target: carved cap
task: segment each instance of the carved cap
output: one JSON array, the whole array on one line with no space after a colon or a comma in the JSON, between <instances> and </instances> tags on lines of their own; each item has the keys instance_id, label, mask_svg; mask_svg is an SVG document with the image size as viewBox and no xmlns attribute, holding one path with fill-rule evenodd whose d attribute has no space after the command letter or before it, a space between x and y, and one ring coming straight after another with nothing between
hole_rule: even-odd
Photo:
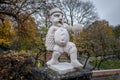
<instances>
[{"instance_id":1,"label":"carved cap","mask_svg":"<svg viewBox=\"0 0 120 80\"><path fill-rule=\"evenodd\" d=\"M63 14L62 10L61 10L58 8L54 8L50 10L49 14L52 15L54 13L58 13L56 12L61 13Z\"/></svg>"}]
</instances>

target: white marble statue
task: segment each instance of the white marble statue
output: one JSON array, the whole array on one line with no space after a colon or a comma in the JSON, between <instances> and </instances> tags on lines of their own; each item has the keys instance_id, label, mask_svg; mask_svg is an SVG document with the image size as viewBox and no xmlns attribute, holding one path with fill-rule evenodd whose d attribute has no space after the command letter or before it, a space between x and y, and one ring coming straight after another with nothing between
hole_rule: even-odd
<instances>
[{"instance_id":1,"label":"white marble statue","mask_svg":"<svg viewBox=\"0 0 120 80\"><path fill-rule=\"evenodd\" d=\"M72 27L71 27L65 23L64 23L63 19L63 15L62 11L58 8L53 8L55 9L50 10L50 21L52 22L52 26L50 27L46 36L46 40L45 45L48 51L53 51L52 57L47 63L48 66L55 65L59 64L59 63L58 59L61 54L66 53L70 56L71 63L70 64L75 68L82 68L83 66L77 59L77 49L74 43L70 42L69 39L70 39L69 36L69 31L72 30L74 32L80 32L82 30L81 26L77 26L79 25Z\"/></svg>"}]
</instances>

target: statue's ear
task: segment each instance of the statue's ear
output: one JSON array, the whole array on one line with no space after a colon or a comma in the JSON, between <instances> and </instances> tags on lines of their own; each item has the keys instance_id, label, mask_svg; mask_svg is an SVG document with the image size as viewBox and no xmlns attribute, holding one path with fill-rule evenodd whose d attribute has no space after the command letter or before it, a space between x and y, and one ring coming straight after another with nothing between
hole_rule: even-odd
<instances>
[{"instance_id":1,"label":"statue's ear","mask_svg":"<svg viewBox=\"0 0 120 80\"><path fill-rule=\"evenodd\" d=\"M49 16L48 18L51 23L53 20L52 16Z\"/></svg>"},{"instance_id":2,"label":"statue's ear","mask_svg":"<svg viewBox=\"0 0 120 80\"><path fill-rule=\"evenodd\" d=\"M51 20L51 15L49 13L47 17L49 21L50 20L51 22L50 18Z\"/></svg>"},{"instance_id":3,"label":"statue's ear","mask_svg":"<svg viewBox=\"0 0 120 80\"><path fill-rule=\"evenodd\" d=\"M52 16L48 15L48 19L50 19L50 17Z\"/></svg>"}]
</instances>

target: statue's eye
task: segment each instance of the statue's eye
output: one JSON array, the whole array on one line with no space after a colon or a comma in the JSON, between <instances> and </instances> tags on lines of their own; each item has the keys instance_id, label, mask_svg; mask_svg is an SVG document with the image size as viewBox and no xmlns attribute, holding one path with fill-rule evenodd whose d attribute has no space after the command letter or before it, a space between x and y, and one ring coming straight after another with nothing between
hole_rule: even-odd
<instances>
[{"instance_id":1,"label":"statue's eye","mask_svg":"<svg viewBox=\"0 0 120 80\"><path fill-rule=\"evenodd\" d=\"M56 15L58 14L54 15L55 17L59 17L61 15Z\"/></svg>"}]
</instances>

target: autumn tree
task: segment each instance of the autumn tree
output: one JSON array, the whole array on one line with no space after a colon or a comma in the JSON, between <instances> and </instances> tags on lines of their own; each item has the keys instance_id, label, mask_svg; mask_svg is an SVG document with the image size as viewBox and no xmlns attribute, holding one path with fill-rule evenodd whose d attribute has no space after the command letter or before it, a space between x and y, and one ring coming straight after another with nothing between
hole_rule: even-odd
<instances>
[{"instance_id":1,"label":"autumn tree","mask_svg":"<svg viewBox=\"0 0 120 80\"><path fill-rule=\"evenodd\" d=\"M113 45L114 54L116 54L116 55L120 60L120 52L119 54L120 50L120 25L119 25L112 27L115 38L114 39L114 47Z\"/></svg>"},{"instance_id":2,"label":"autumn tree","mask_svg":"<svg viewBox=\"0 0 120 80\"><path fill-rule=\"evenodd\" d=\"M116 25L118 26L113 27L113 31L115 35L116 38L119 39L120 39L120 25Z\"/></svg>"},{"instance_id":3,"label":"autumn tree","mask_svg":"<svg viewBox=\"0 0 120 80\"><path fill-rule=\"evenodd\" d=\"M4 18L3 20L0 20L0 45L2 45L6 46L4 45L9 46L12 42L13 37L14 33L14 30L13 32L12 25L13 25L11 21L7 18L9 17L1 14L0 15L1 16L5 17Z\"/></svg>"},{"instance_id":4,"label":"autumn tree","mask_svg":"<svg viewBox=\"0 0 120 80\"><path fill-rule=\"evenodd\" d=\"M14 40L18 41L14 43L16 44L13 44L13 45L18 47L22 45L24 43L28 45L29 42L29 44L35 42L34 39L35 41L34 37L35 38L37 31L37 29L35 21L31 16L42 9L43 8L42 5L44 5L44 0L34 0L36 1L32 0L8 0L10 1L6 0L0 0L0 14L9 16L9 21L10 19L12 23L13 21L13 29L15 30L16 36ZM3 17L2 17L3 19L5 18ZM35 40L40 40L38 39L37 39ZM31 42L32 41L34 42Z\"/></svg>"},{"instance_id":5,"label":"autumn tree","mask_svg":"<svg viewBox=\"0 0 120 80\"><path fill-rule=\"evenodd\" d=\"M26 21L25 19L25 21L21 23L21 26L14 26L14 29L16 34L15 41L16 47L18 47L20 49L30 49L34 48L37 43L37 41L41 40L40 39L37 26L36 27L35 19L33 17L29 16L30 15L26 13L24 16L24 17L28 17Z\"/></svg>"},{"instance_id":6,"label":"autumn tree","mask_svg":"<svg viewBox=\"0 0 120 80\"><path fill-rule=\"evenodd\" d=\"M98 64L100 67L101 61L103 61L105 58L105 56L109 56L107 55L112 54L113 47L111 47L115 44L111 42L115 41L114 40L114 37L112 29L109 25L107 21L103 20L101 21L96 21L89 26L84 29L82 33L81 31L79 38L75 38L76 44L78 48L78 50L84 52L82 53L87 53L88 57L89 58L91 54L93 54L97 57L100 56L101 58L100 64ZM112 52L109 52L110 51Z\"/></svg>"},{"instance_id":7,"label":"autumn tree","mask_svg":"<svg viewBox=\"0 0 120 80\"><path fill-rule=\"evenodd\" d=\"M107 21L103 20L101 21L97 21L93 23L90 27L92 28L90 28L92 35L91 33L91 38L93 38L93 40L92 40L94 44L92 45L94 45L94 49L96 56L97 58L97 56L101 56L101 59L99 63L98 64L98 68L99 68L102 62L103 61L107 58L105 57L111 55L113 51L112 52L113 48L112 50L113 47L111 47L115 44L111 43L114 41L114 37L113 32Z\"/></svg>"}]
</instances>

